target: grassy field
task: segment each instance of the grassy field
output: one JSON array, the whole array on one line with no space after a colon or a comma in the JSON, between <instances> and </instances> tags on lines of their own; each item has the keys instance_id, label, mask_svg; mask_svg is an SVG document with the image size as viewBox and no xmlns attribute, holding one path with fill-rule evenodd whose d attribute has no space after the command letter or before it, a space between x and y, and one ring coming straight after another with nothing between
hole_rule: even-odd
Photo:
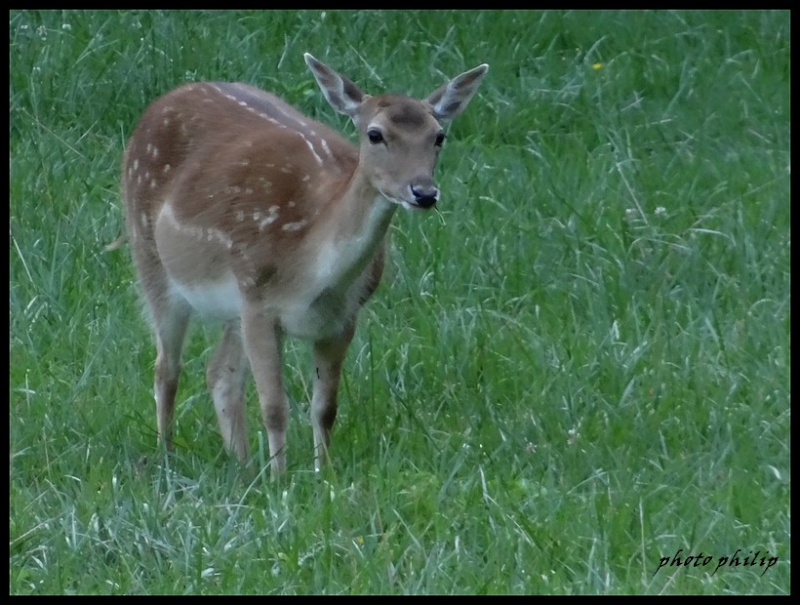
<instances>
[{"instance_id":1,"label":"grassy field","mask_svg":"<svg viewBox=\"0 0 800 605\"><path fill-rule=\"evenodd\" d=\"M790 586L790 24L788 12L11 12L10 17L10 591L17 594L386 593L748 593L787 594ZM198 323L187 344L176 418L176 452L167 458L156 447L152 378L155 351L126 249L102 251L123 231L118 172L126 139L147 104L174 86L190 80L240 80L267 88L353 138L353 127L327 105L302 59L308 50L372 92L396 90L423 97L448 78L486 61L492 69L466 112L451 125L437 174L443 197L436 214L397 213L385 280L363 313L346 365L330 468L314 474L308 406L312 362L306 342L287 341L285 378L292 407L287 475L273 484L264 473L247 472L224 454L203 372L219 330ZM251 445L263 464L265 436L252 383L247 394Z\"/></svg>"}]
</instances>

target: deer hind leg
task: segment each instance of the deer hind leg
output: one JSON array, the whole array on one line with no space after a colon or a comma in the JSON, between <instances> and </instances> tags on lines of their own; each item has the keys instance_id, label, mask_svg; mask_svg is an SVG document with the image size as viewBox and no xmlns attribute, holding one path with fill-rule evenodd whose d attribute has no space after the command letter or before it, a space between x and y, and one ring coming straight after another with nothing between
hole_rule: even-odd
<instances>
[{"instance_id":1,"label":"deer hind leg","mask_svg":"<svg viewBox=\"0 0 800 605\"><path fill-rule=\"evenodd\" d=\"M154 391L156 400L159 442L164 444L168 450L172 450L173 416L176 396L181 368L181 352L184 339L191 313L189 309L183 305L175 304L170 306L162 316L156 320L157 354L155 369L155 384Z\"/></svg>"},{"instance_id":2,"label":"deer hind leg","mask_svg":"<svg viewBox=\"0 0 800 605\"><path fill-rule=\"evenodd\" d=\"M157 411L158 437L159 443L164 444L168 450L172 449L172 434L175 398L177 391L181 366L181 353L192 310L188 303L170 292L167 277L160 262L155 254L145 249L135 249L134 258L154 326L157 350L154 391Z\"/></svg>"},{"instance_id":3,"label":"deer hind leg","mask_svg":"<svg viewBox=\"0 0 800 605\"><path fill-rule=\"evenodd\" d=\"M315 375L311 408L311 420L314 436L315 468L318 472L327 461L332 429L337 413L337 397L342 367L347 349L355 331L350 326L340 338L315 342L314 349Z\"/></svg>"},{"instance_id":4,"label":"deer hind leg","mask_svg":"<svg viewBox=\"0 0 800 605\"><path fill-rule=\"evenodd\" d=\"M282 377L280 342L280 330L275 320L260 309L260 304L245 302L243 306L242 319L242 334L244 346L253 375L261 406L263 420L268 436L272 475L274 479L285 470L286 446L286 432L288 423L289 409L283 386Z\"/></svg>"},{"instance_id":5,"label":"deer hind leg","mask_svg":"<svg viewBox=\"0 0 800 605\"><path fill-rule=\"evenodd\" d=\"M231 321L224 324L222 340L216 349L207 369L207 382L213 398L222 437L227 449L238 457L244 463L248 457L248 449L246 431L246 423L244 399L248 365L242 343L241 332L238 321Z\"/></svg>"}]
</instances>

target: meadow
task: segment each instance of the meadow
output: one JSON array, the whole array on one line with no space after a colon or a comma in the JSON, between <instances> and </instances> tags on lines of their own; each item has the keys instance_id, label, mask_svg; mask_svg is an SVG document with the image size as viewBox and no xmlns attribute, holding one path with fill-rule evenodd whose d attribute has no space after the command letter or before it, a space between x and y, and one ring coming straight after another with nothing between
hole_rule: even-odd
<instances>
[{"instance_id":1,"label":"meadow","mask_svg":"<svg viewBox=\"0 0 800 605\"><path fill-rule=\"evenodd\" d=\"M483 11L215 11L10 11L10 147L9 590L15 594L789 594L790 584L790 23L788 11L639 12ZM450 78L485 61L491 69L467 110L450 127L436 176L443 195L435 213L397 213L384 281L364 310L346 363L329 467L314 474L308 405L312 367L306 342L286 342L284 376L291 405L287 474L271 482L255 388L248 385L248 415L254 472L225 455L204 373L219 327L196 323L186 346L176 414L176 450L167 457L157 446L152 386L155 351L127 248L104 250L123 230L118 174L125 142L148 103L182 82L204 80L243 81L268 89L354 140L354 127L328 106L302 59L306 50L348 76L368 92L399 91L422 97Z\"/></svg>"}]
</instances>

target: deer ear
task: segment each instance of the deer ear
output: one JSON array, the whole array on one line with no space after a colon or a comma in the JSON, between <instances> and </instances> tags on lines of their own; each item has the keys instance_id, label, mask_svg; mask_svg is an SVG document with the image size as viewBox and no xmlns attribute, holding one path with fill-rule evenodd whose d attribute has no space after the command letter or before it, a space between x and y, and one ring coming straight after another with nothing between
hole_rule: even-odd
<instances>
[{"instance_id":1,"label":"deer ear","mask_svg":"<svg viewBox=\"0 0 800 605\"><path fill-rule=\"evenodd\" d=\"M315 58L309 53L304 53L305 61L330 105L339 112L353 118L361 104L368 96L356 85L350 80Z\"/></svg>"},{"instance_id":2,"label":"deer ear","mask_svg":"<svg viewBox=\"0 0 800 605\"><path fill-rule=\"evenodd\" d=\"M433 115L439 120L451 120L462 112L476 92L478 87L489 68L488 64L483 64L459 75L429 95L425 101L433 109Z\"/></svg>"}]
</instances>

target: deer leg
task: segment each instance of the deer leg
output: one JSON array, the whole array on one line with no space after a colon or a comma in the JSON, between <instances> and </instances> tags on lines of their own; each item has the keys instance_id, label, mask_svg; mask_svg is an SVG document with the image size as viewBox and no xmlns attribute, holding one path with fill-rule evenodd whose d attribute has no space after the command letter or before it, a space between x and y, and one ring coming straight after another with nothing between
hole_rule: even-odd
<instances>
[{"instance_id":1,"label":"deer leg","mask_svg":"<svg viewBox=\"0 0 800 605\"><path fill-rule=\"evenodd\" d=\"M242 462L247 461L248 453L244 399L248 366L242 343L241 333L238 321L229 321L224 326L222 339L216 349L207 369L207 382L213 398L221 434L226 448Z\"/></svg>"},{"instance_id":2,"label":"deer leg","mask_svg":"<svg viewBox=\"0 0 800 605\"><path fill-rule=\"evenodd\" d=\"M172 450L173 415L181 367L181 351L191 312L181 304L173 304L167 308L165 313L156 319L157 355L155 365L155 378L154 393L156 402L159 443L163 443L168 450Z\"/></svg>"},{"instance_id":3,"label":"deer leg","mask_svg":"<svg viewBox=\"0 0 800 605\"><path fill-rule=\"evenodd\" d=\"M242 319L242 333L245 351L249 360L260 402L263 420L268 436L272 476L276 477L285 470L286 431L288 422L289 409L282 381L280 342L280 329L274 319L263 312L258 304L245 302L243 306Z\"/></svg>"},{"instance_id":4,"label":"deer leg","mask_svg":"<svg viewBox=\"0 0 800 605\"><path fill-rule=\"evenodd\" d=\"M315 375L311 408L311 420L314 436L315 468L318 472L327 461L332 429L337 413L337 397L342 365L344 361L347 349L355 331L352 326L347 328L340 338L315 342L314 349Z\"/></svg>"},{"instance_id":5,"label":"deer leg","mask_svg":"<svg viewBox=\"0 0 800 605\"><path fill-rule=\"evenodd\" d=\"M134 259L151 316L156 339L157 355L155 363L154 390L157 412L158 440L168 450L172 450L172 434L175 399L181 368L181 351L192 311L191 307L183 300L171 295L164 270L156 254L144 247L134 247Z\"/></svg>"}]
</instances>

